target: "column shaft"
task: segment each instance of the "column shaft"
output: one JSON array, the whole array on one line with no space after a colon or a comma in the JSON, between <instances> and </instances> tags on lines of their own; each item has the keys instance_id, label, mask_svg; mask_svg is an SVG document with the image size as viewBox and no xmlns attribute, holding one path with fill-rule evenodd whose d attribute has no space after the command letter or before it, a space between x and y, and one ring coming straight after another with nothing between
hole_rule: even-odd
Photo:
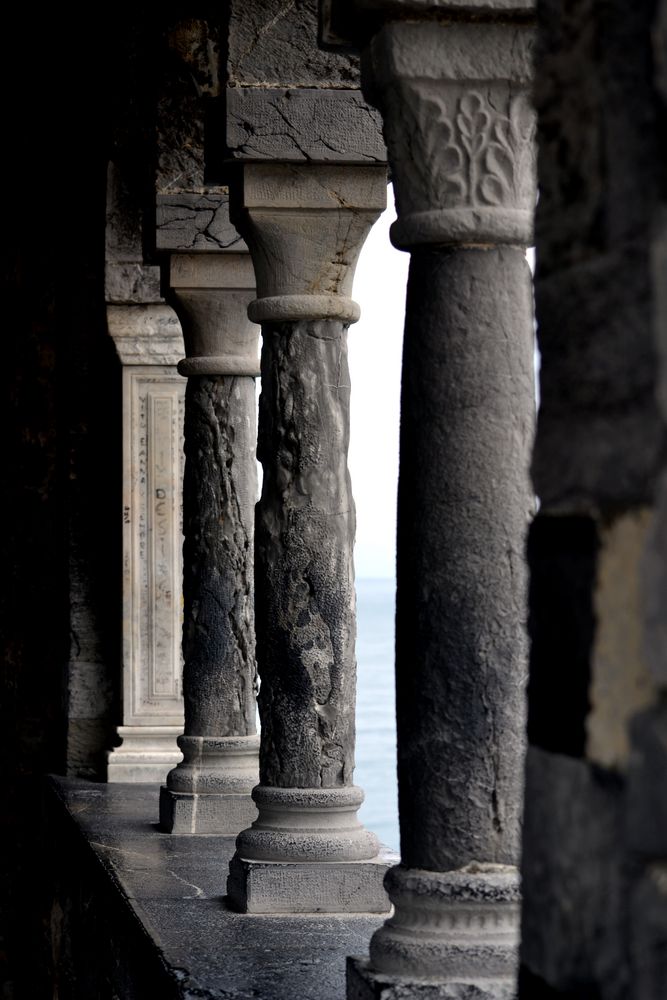
<instances>
[{"instance_id":1,"label":"column shaft","mask_svg":"<svg viewBox=\"0 0 667 1000\"><path fill-rule=\"evenodd\" d=\"M259 703L263 735L260 758L261 783L288 788L327 788L351 784L354 762L355 658L355 603L353 569L355 514L347 463L350 387L347 359L347 327L337 319L266 325L263 330L262 385L258 455L264 468L262 496L258 506L256 561L258 627L257 642L262 681Z\"/></svg>"},{"instance_id":2,"label":"column shaft","mask_svg":"<svg viewBox=\"0 0 667 1000\"><path fill-rule=\"evenodd\" d=\"M187 357L179 365L180 373L189 377L185 402L184 545L184 625L183 629L185 732L179 741L185 760L169 774L160 799L161 826L172 833L237 833L257 815L250 793L258 777L258 740L255 722L255 692L256 670L253 595L253 521L257 484L255 394L258 329L247 320L246 310L253 291L252 265L247 254L173 256L169 278L174 292L174 305L183 327Z\"/></svg>"},{"instance_id":3,"label":"column shaft","mask_svg":"<svg viewBox=\"0 0 667 1000\"><path fill-rule=\"evenodd\" d=\"M228 882L228 897L237 908L256 912L387 911L387 899L381 884L387 861L378 855L378 840L356 818L364 793L352 784L354 761L355 663L355 605L353 563L355 516L347 465L350 383L347 362L347 328L360 314L349 293L358 252L387 195L384 168L264 164L244 167L242 211L239 207L237 224L251 250L256 271L258 299L249 306L249 316L263 323L262 374L258 453L263 465L263 484L256 522L257 650L260 676L261 784L252 792L260 813L255 823L239 835Z\"/></svg>"},{"instance_id":4,"label":"column shaft","mask_svg":"<svg viewBox=\"0 0 667 1000\"><path fill-rule=\"evenodd\" d=\"M184 630L183 634L185 723L185 733L206 736L254 735L255 731L255 686L254 613L252 560L254 505L257 491L255 397L255 379L245 376L190 376L186 392L184 502Z\"/></svg>"},{"instance_id":5,"label":"column shaft","mask_svg":"<svg viewBox=\"0 0 667 1000\"><path fill-rule=\"evenodd\" d=\"M403 366L397 562L398 570L396 659L399 801L402 862L412 868L448 871L475 862L516 863L518 857L524 722L526 644L523 537L529 505L527 470L533 415L531 293L530 272L520 249L435 249L413 253L409 278Z\"/></svg>"}]
</instances>

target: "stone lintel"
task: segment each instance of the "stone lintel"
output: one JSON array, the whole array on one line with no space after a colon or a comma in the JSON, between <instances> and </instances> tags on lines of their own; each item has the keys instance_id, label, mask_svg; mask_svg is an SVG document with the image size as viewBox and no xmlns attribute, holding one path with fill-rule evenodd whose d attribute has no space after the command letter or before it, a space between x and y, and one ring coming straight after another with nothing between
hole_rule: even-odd
<instances>
[{"instance_id":1,"label":"stone lintel","mask_svg":"<svg viewBox=\"0 0 667 1000\"><path fill-rule=\"evenodd\" d=\"M395 860L394 852L384 851L371 860L346 862L305 862L301 863L254 861L235 856L230 863L230 872L227 885L227 901L233 908L245 913L269 914L288 913L387 913L390 907L387 895L383 888L384 875Z\"/></svg>"},{"instance_id":2,"label":"stone lintel","mask_svg":"<svg viewBox=\"0 0 667 1000\"><path fill-rule=\"evenodd\" d=\"M255 287L254 270L250 256L246 251L222 254L173 254L170 259L169 283L172 289L248 289L254 291Z\"/></svg>"},{"instance_id":3,"label":"stone lintel","mask_svg":"<svg viewBox=\"0 0 667 1000\"><path fill-rule=\"evenodd\" d=\"M183 336L179 321L173 309L165 303L113 305L107 306L107 321L109 333L113 340L121 363L126 365L176 366L183 355Z\"/></svg>"},{"instance_id":4,"label":"stone lintel","mask_svg":"<svg viewBox=\"0 0 667 1000\"><path fill-rule=\"evenodd\" d=\"M229 220L229 196L226 188L208 188L200 191L173 191L158 193L156 201L156 247L158 251L203 252L242 252L247 249L242 239Z\"/></svg>"},{"instance_id":5,"label":"stone lintel","mask_svg":"<svg viewBox=\"0 0 667 1000\"><path fill-rule=\"evenodd\" d=\"M382 121L378 112L367 104L359 90L329 90L318 88L252 88L236 87L227 90L227 143L231 158L244 161L265 160L359 163L386 163L386 151L382 136Z\"/></svg>"},{"instance_id":6,"label":"stone lintel","mask_svg":"<svg viewBox=\"0 0 667 1000\"><path fill-rule=\"evenodd\" d=\"M257 809L249 794L219 793L195 793L175 792L164 786L160 788L160 827L165 832L173 834L214 834L235 836L242 830L254 821L257 815Z\"/></svg>"},{"instance_id":7,"label":"stone lintel","mask_svg":"<svg viewBox=\"0 0 667 1000\"><path fill-rule=\"evenodd\" d=\"M425 81L429 80L462 82L477 86L483 81L501 80L527 84L532 80L533 70L534 28L528 24L468 22L444 22L440 23L391 21L380 29L372 44L372 64L374 84L382 88L403 80Z\"/></svg>"},{"instance_id":8,"label":"stone lintel","mask_svg":"<svg viewBox=\"0 0 667 1000\"><path fill-rule=\"evenodd\" d=\"M490 19L530 15L535 9L537 0L356 0L351 4L346 0L320 0L320 22L319 43L325 50L353 52L363 48L378 28L384 18L397 18L406 17L426 19L457 18L473 15L478 18L485 15Z\"/></svg>"},{"instance_id":9,"label":"stone lintel","mask_svg":"<svg viewBox=\"0 0 667 1000\"><path fill-rule=\"evenodd\" d=\"M519 14L534 11L536 7L536 0L355 0L355 5L358 10L370 10L388 14L403 13L415 14L452 13L469 13L478 14L487 13L491 16L502 14ZM333 0L334 4L342 0Z\"/></svg>"},{"instance_id":10,"label":"stone lintel","mask_svg":"<svg viewBox=\"0 0 667 1000\"><path fill-rule=\"evenodd\" d=\"M394 1000L398 997L408 997L412 1000L515 1000L516 990L514 983L506 980L480 979L474 982L468 981L441 982L425 979L412 979L401 977L391 977L373 971L368 961L357 957L347 957L347 1000Z\"/></svg>"}]
</instances>

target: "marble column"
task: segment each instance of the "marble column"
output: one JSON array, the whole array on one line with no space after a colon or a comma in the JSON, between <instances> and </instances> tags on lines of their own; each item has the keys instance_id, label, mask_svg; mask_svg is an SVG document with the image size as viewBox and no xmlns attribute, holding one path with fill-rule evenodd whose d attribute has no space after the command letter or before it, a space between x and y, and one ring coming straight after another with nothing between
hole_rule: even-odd
<instances>
[{"instance_id":1,"label":"marble column","mask_svg":"<svg viewBox=\"0 0 667 1000\"><path fill-rule=\"evenodd\" d=\"M161 827L171 833L237 833L257 815L250 793L257 781L259 739L256 733L256 673L253 594L253 521L257 487L256 460L255 377L258 373L258 328L247 319L247 305L254 296L254 278L250 256L244 253L173 255L170 262L170 283L174 307L182 323L187 357L179 365L180 374L188 376L185 406L184 545L184 626L183 630L185 733L178 741L184 760L170 772L160 798Z\"/></svg>"},{"instance_id":2,"label":"marble column","mask_svg":"<svg viewBox=\"0 0 667 1000\"><path fill-rule=\"evenodd\" d=\"M353 784L356 663L353 552L355 513L347 464L350 382L347 360L347 329L359 316L359 308L350 298L354 269L361 246L387 200L385 167L254 164L244 166L242 199L235 222L249 247L255 265L258 298L249 308L249 317L262 324L262 394L260 400L258 454L263 466L263 486L256 519L257 654L261 683L259 701L261 724L260 783L252 794L260 813L254 824L239 835L228 883L228 897L233 906L249 912L384 911L389 907L381 882L387 863L379 854L378 840L356 818L364 793Z\"/></svg>"},{"instance_id":3,"label":"marble column","mask_svg":"<svg viewBox=\"0 0 667 1000\"><path fill-rule=\"evenodd\" d=\"M350 960L348 986L349 998L393 996L399 982L402 995L493 1000L514 996L519 922L519 851L524 747L526 659L524 543L532 504L527 469L534 421L532 288L524 247L531 242L535 190L532 110L529 101L532 29L525 18L515 23L488 4L476 5L477 21L386 22L373 36L365 53L368 94L382 112L399 218L392 228L393 244L411 252L403 361L397 554L396 689L401 864L389 872L385 883L396 912L371 938L369 962Z\"/></svg>"},{"instance_id":4,"label":"marble column","mask_svg":"<svg viewBox=\"0 0 667 1000\"><path fill-rule=\"evenodd\" d=\"M180 643L181 625L182 534L181 487L183 468L183 430L184 386L176 368L183 349L182 331L175 313L166 303L151 301L107 305L108 327L122 365L123 419L123 595L122 649L122 724L117 727L119 745L107 753L107 781L112 782L160 782L181 759L176 738L183 732L182 667ZM141 274L139 264L117 264L112 293L128 298L126 274ZM119 290L120 278L125 282Z\"/></svg>"}]
</instances>

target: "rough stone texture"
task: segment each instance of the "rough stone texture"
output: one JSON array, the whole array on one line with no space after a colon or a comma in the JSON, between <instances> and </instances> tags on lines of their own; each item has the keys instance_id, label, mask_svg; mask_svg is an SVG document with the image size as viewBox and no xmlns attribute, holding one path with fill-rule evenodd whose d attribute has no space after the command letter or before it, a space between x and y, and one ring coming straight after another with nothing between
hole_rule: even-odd
<instances>
[{"instance_id":1,"label":"rough stone texture","mask_svg":"<svg viewBox=\"0 0 667 1000\"><path fill-rule=\"evenodd\" d=\"M664 437L655 402L656 354L650 313L654 296L650 282L648 234L655 210L659 132L655 120L655 101L651 76L651 4L599 3L593 0L569 8L556 0L547 0L539 5L540 38L535 96L539 112L540 198L536 215L538 254L536 294L543 372L541 401L534 466L534 484L543 504L566 511L589 505L639 503L650 500L661 458Z\"/></svg>"},{"instance_id":2,"label":"rough stone texture","mask_svg":"<svg viewBox=\"0 0 667 1000\"><path fill-rule=\"evenodd\" d=\"M630 902L630 921L633 950L633 1000L663 1000L667 980L667 864L663 863L649 865L643 877L638 881Z\"/></svg>"},{"instance_id":3,"label":"rough stone texture","mask_svg":"<svg viewBox=\"0 0 667 1000\"><path fill-rule=\"evenodd\" d=\"M635 715L630 727L632 748L627 785L627 809L626 832L628 845L631 851L645 860L667 860L667 707L663 702Z\"/></svg>"},{"instance_id":4,"label":"rough stone texture","mask_svg":"<svg viewBox=\"0 0 667 1000\"><path fill-rule=\"evenodd\" d=\"M182 252L191 251L243 251L245 246L240 236L229 220L229 197L226 188L209 188L204 191L184 191L179 193L158 195L156 210L156 246L157 250Z\"/></svg>"},{"instance_id":5,"label":"rough stone texture","mask_svg":"<svg viewBox=\"0 0 667 1000\"><path fill-rule=\"evenodd\" d=\"M554 273L547 263L547 253L540 253L539 237L536 294L541 364L548 377L542 377L536 448L533 460L533 482L544 507L566 513L591 506L650 502L658 471L664 434L656 403L656 351L650 331L651 320L648 248L644 246L621 248Z\"/></svg>"},{"instance_id":6,"label":"rough stone texture","mask_svg":"<svg viewBox=\"0 0 667 1000\"><path fill-rule=\"evenodd\" d=\"M393 915L373 936L370 943L370 961L374 969L400 978L429 979L441 982L474 982L480 977L511 983L515 972L518 946L520 888L518 870L510 865L472 864L458 871L438 872L410 869L401 864L389 871L385 879L385 887L395 908Z\"/></svg>"},{"instance_id":7,"label":"rough stone texture","mask_svg":"<svg viewBox=\"0 0 667 1000\"><path fill-rule=\"evenodd\" d=\"M644 652L644 604L642 564L652 521L652 511L638 508L601 526L594 610L597 625L591 658L590 709L586 722L588 760L602 766L622 771L627 768L630 751L628 723L640 710L653 702L656 693Z\"/></svg>"},{"instance_id":8,"label":"rough stone texture","mask_svg":"<svg viewBox=\"0 0 667 1000\"><path fill-rule=\"evenodd\" d=\"M667 550L667 475L663 472L656 495L655 516L644 554L642 573L644 644L644 655L654 683L664 691L667 687L667 624L664 611L667 600L667 563L663 555Z\"/></svg>"},{"instance_id":9,"label":"rough stone texture","mask_svg":"<svg viewBox=\"0 0 667 1000\"><path fill-rule=\"evenodd\" d=\"M446 871L477 861L514 864L518 855L526 668L524 542L530 505L526 468L533 420L531 301L530 276L521 250L424 251L413 254L409 279L403 374L398 525L397 667L398 765L402 861L409 867Z\"/></svg>"},{"instance_id":10,"label":"rough stone texture","mask_svg":"<svg viewBox=\"0 0 667 1000\"><path fill-rule=\"evenodd\" d=\"M201 736L249 735L255 732L255 677L253 589L251 564L253 504L256 496L254 379L246 377L206 376L189 378L186 396L186 461L184 487L184 688L186 733Z\"/></svg>"},{"instance_id":11,"label":"rough stone texture","mask_svg":"<svg viewBox=\"0 0 667 1000\"><path fill-rule=\"evenodd\" d=\"M355 602L352 553L356 517L347 467L350 380L347 364L347 327L338 321L321 321L264 325L263 334L258 454L264 469L262 495L257 510L255 559L257 598L257 649L261 672L259 703L262 732L260 767L261 783L286 787L331 787L351 784L354 764L355 645Z\"/></svg>"},{"instance_id":12,"label":"rough stone texture","mask_svg":"<svg viewBox=\"0 0 667 1000\"><path fill-rule=\"evenodd\" d=\"M307 88L293 89L236 88L229 91L227 97L227 144L232 158L246 160L279 160L343 162L386 162L386 153L382 137L380 115L366 104L358 90L330 90Z\"/></svg>"},{"instance_id":13,"label":"rough stone texture","mask_svg":"<svg viewBox=\"0 0 667 1000\"><path fill-rule=\"evenodd\" d=\"M536 227L538 341L541 353L541 404L532 476L542 505L531 535L531 667L528 759L523 854L524 898L521 997L614 998L665 996L667 992L662 874L667 854L665 814L664 625L664 528L661 478L664 474L664 319L663 262L664 182L661 163L665 128L655 93L664 81L664 21L658 4L586 1L572 6L545 0L538 5L540 24L536 99L539 113L540 189Z\"/></svg>"},{"instance_id":14,"label":"rough stone texture","mask_svg":"<svg viewBox=\"0 0 667 1000\"><path fill-rule=\"evenodd\" d=\"M360 958L347 958L347 1000L514 1000L515 989L513 984L497 980L480 980L475 983L469 982L448 982L410 979L406 977L387 976L374 972L369 962Z\"/></svg>"},{"instance_id":15,"label":"rough stone texture","mask_svg":"<svg viewBox=\"0 0 667 1000\"><path fill-rule=\"evenodd\" d=\"M572 998L599 989L604 1000L628 997L629 984L628 946L623 909L629 886L619 852L623 841L623 810L622 783L617 776L589 766L587 762L529 747L527 758L522 870L524 894L522 921L522 960L532 971L540 974L553 988Z\"/></svg>"},{"instance_id":16,"label":"rough stone texture","mask_svg":"<svg viewBox=\"0 0 667 1000\"><path fill-rule=\"evenodd\" d=\"M354 89L359 87L359 65L357 57L347 54L325 52L317 48L318 0L298 0L286 3L282 0L232 0L228 28L228 84L232 87L245 86L336 87L344 89Z\"/></svg>"},{"instance_id":17,"label":"rough stone texture","mask_svg":"<svg viewBox=\"0 0 667 1000\"><path fill-rule=\"evenodd\" d=\"M359 91L359 66L356 54L318 50L318 0L298 0L289 4L279 0L234 0L229 6L227 29L228 47L226 106L227 125L226 156L241 160L263 159L364 162L369 160L385 162L380 119L365 103Z\"/></svg>"},{"instance_id":18,"label":"rough stone texture","mask_svg":"<svg viewBox=\"0 0 667 1000\"><path fill-rule=\"evenodd\" d=\"M231 861L227 889L230 905L244 913L264 914L297 913L386 913L390 906L387 895L382 886L383 875L396 858L393 854L359 862L330 862L325 865L315 865L311 863L285 863L250 861L236 855Z\"/></svg>"}]
</instances>

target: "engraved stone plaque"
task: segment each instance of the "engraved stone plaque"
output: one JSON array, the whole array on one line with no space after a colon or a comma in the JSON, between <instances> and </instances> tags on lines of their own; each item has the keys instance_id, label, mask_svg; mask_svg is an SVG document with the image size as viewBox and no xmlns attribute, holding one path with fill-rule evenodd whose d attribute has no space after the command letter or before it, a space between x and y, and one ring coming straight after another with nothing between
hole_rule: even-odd
<instances>
[{"instance_id":1,"label":"engraved stone plaque","mask_svg":"<svg viewBox=\"0 0 667 1000\"><path fill-rule=\"evenodd\" d=\"M182 332L174 312L164 304L109 306L108 325L123 366L123 527L122 724L117 731L122 743L108 754L108 781L161 782L182 757L175 740L183 732L182 667L182 506L184 405L186 380L177 373L176 364L183 355Z\"/></svg>"}]
</instances>

